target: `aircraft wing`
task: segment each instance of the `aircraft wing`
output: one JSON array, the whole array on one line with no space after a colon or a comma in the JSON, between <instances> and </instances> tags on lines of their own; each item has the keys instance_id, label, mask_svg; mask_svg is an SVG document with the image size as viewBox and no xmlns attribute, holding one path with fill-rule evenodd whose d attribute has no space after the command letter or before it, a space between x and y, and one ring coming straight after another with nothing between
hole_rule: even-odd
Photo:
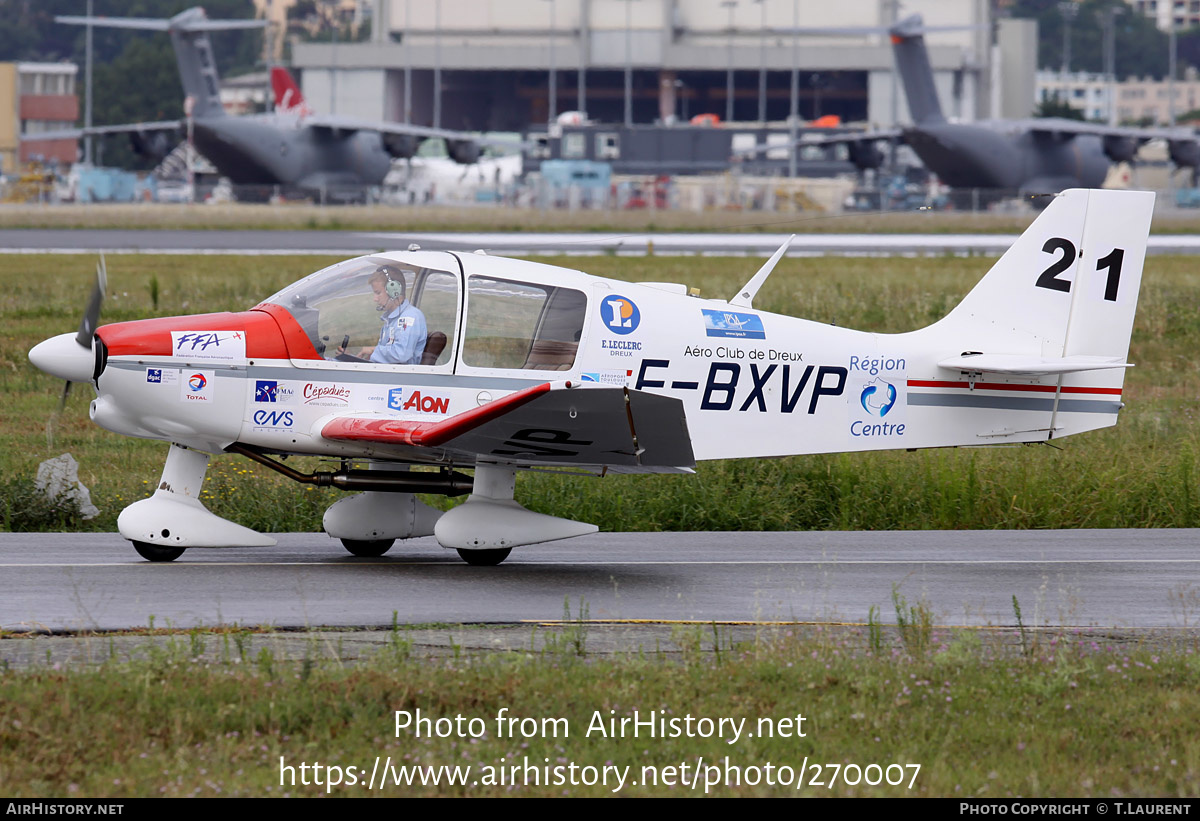
<instances>
[{"instance_id":1,"label":"aircraft wing","mask_svg":"<svg viewBox=\"0 0 1200 821\"><path fill-rule=\"evenodd\" d=\"M173 120L113 125L97 126L30 133L24 133L20 135L20 141L35 141L61 139L72 139L92 135L99 135L119 133L177 130L185 127L183 121Z\"/></svg>"},{"instance_id":2,"label":"aircraft wing","mask_svg":"<svg viewBox=\"0 0 1200 821\"><path fill-rule=\"evenodd\" d=\"M1185 128L1168 129L1164 128L1145 128L1110 126L1061 118L1046 118L1025 121L1022 125L1027 125L1030 133L1051 136L1093 135L1100 137L1113 137L1144 142L1154 139L1179 140L1196 140L1196 135L1191 129Z\"/></svg>"},{"instance_id":3,"label":"aircraft wing","mask_svg":"<svg viewBox=\"0 0 1200 821\"><path fill-rule=\"evenodd\" d=\"M858 131L841 131L826 135L809 132L799 137L796 141L797 147L810 146L823 146L843 144L857 144L872 143L884 140L903 140L905 132L901 129L894 128L890 129L873 129ZM788 148L787 144L775 144L759 143L752 147L734 152L742 156L756 155Z\"/></svg>"},{"instance_id":4,"label":"aircraft wing","mask_svg":"<svg viewBox=\"0 0 1200 821\"><path fill-rule=\"evenodd\" d=\"M871 129L860 131L848 131L826 135L819 135L807 134L797 140L797 145L825 145L852 142L887 140L902 138L904 134L903 129L893 128L891 129Z\"/></svg>"},{"instance_id":5,"label":"aircraft wing","mask_svg":"<svg viewBox=\"0 0 1200 821\"><path fill-rule=\"evenodd\" d=\"M319 433L324 439L436 448L474 458L481 457L526 464L601 466L619 472L674 472L691 470L695 462L681 400L626 388L560 382L539 384L437 422L406 421L380 414L354 414L337 416L324 422Z\"/></svg>"},{"instance_id":6,"label":"aircraft wing","mask_svg":"<svg viewBox=\"0 0 1200 821\"><path fill-rule=\"evenodd\" d=\"M526 144L518 140L481 136L465 132L400 123L364 120L337 116L321 115L311 115L303 118L302 124L309 127L336 132L373 131L391 135L417 137L422 139L435 138L451 141L463 141L509 149L520 151Z\"/></svg>"}]
</instances>

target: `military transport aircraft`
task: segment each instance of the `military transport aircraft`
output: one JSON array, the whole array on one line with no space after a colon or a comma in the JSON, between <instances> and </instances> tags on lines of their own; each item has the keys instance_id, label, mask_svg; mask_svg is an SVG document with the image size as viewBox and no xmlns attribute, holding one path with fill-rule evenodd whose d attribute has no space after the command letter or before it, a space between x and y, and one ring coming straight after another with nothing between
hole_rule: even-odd
<instances>
[{"instance_id":1,"label":"military transport aircraft","mask_svg":"<svg viewBox=\"0 0 1200 821\"><path fill-rule=\"evenodd\" d=\"M522 155L513 153L499 156L481 155L473 162L467 163L436 156L420 156L407 158L403 164L395 164L391 172L383 182L382 201L415 203L434 201L476 201L481 191L496 197L502 188L511 185L522 173ZM287 68L276 66L270 72L275 111L310 116L315 113Z\"/></svg>"},{"instance_id":2,"label":"military transport aircraft","mask_svg":"<svg viewBox=\"0 0 1200 821\"><path fill-rule=\"evenodd\" d=\"M226 115L219 98L219 79L209 37L209 31L265 26L262 20L208 20L203 9L196 6L168 19L56 16L61 23L169 32L175 52L181 81L191 107L190 125L196 149L236 186L278 186L326 196L360 198L365 187L380 184L391 167L391 159L411 157L424 139L444 139L448 155L457 162L471 164L479 158L481 142L520 149L519 142L493 140L455 131L396 123L374 122L334 116L316 116L301 108L234 117ZM152 147L170 133L181 133L189 127L187 119L74 129L36 134L38 140L129 132L138 146Z\"/></svg>"},{"instance_id":3,"label":"military transport aircraft","mask_svg":"<svg viewBox=\"0 0 1200 821\"><path fill-rule=\"evenodd\" d=\"M374 254L341 262L301 279L248 311L98 324L102 276L78 331L44 340L28 354L35 367L65 380L94 383L91 419L112 432L171 443L156 493L121 512L118 530L151 561L173 560L187 548L271 545L275 540L213 515L198 500L211 455L234 452L309 484L362 492L333 503L323 517L324 530L356 555L381 555L398 539L431 534L472 564L497 564L518 546L592 533L596 526L528 511L514 500L516 471L545 468L593 473L688 473L701 460L835 452L1041 442L1116 424L1154 197L1150 192L1075 190L1060 193L954 310L927 328L897 335L865 332L755 310L753 301L788 242L729 300L698 298L683 284L610 280L551 265L474 253L414 250ZM336 470L302 473L272 457L305 453L342 461ZM414 493L470 494L464 503L443 514L417 500ZM388 364L378 351L403 347L406 364Z\"/></svg>"},{"instance_id":4,"label":"military transport aircraft","mask_svg":"<svg viewBox=\"0 0 1200 821\"><path fill-rule=\"evenodd\" d=\"M1112 163L1132 161L1141 146L1152 139L1166 140L1171 160L1178 167L1200 167L1200 143L1192 130L1115 127L1059 118L984 121L959 124L946 120L939 102L923 33L939 29L924 26L921 15L911 15L888 29L913 124L908 126L801 140L805 144L847 144L851 160L861 169L879 168L884 158L877 146L881 140L897 139L911 146L926 167L951 187L1015 191L1022 195L1050 193L1073 187L1098 188L1104 183ZM860 34L874 29L848 28L844 29L800 29L801 33ZM777 146L759 145L755 151L777 150Z\"/></svg>"}]
</instances>

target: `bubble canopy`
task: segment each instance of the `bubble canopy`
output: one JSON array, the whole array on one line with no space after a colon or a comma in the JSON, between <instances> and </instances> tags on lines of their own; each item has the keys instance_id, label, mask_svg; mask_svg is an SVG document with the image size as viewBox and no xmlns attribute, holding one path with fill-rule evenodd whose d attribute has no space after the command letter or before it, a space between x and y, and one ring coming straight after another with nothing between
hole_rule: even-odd
<instances>
[{"instance_id":1,"label":"bubble canopy","mask_svg":"<svg viewBox=\"0 0 1200 821\"><path fill-rule=\"evenodd\" d=\"M342 346L351 351L375 344L379 338L382 315L370 284L370 278L383 267L389 268L392 278L401 277L404 283L404 297L424 313L430 334L444 334L447 340L452 340L458 317L460 299L459 276L450 272L406 263L382 256L367 256L340 262L316 272L283 289L265 300L288 311L307 334L320 355L327 359L338 359L350 363L361 360L351 355L337 355L337 349ZM447 345L430 361L422 365L442 365L452 361L452 346Z\"/></svg>"},{"instance_id":2,"label":"bubble canopy","mask_svg":"<svg viewBox=\"0 0 1200 821\"><path fill-rule=\"evenodd\" d=\"M406 298L425 315L430 338L444 334L444 339L427 346L427 351L440 350L436 356L430 355L420 365L454 367L458 345L462 346L461 366L490 370L569 370L573 368L586 317L587 297L583 291L540 282L529 282L469 272L466 278L465 326L459 334L462 317L462 277L457 273L382 256L369 256L343 261L311 274L264 300L288 311L304 330L321 356L351 364L362 359L336 351L340 346L351 352L377 343L381 316L369 281L384 266L403 278Z\"/></svg>"}]
</instances>

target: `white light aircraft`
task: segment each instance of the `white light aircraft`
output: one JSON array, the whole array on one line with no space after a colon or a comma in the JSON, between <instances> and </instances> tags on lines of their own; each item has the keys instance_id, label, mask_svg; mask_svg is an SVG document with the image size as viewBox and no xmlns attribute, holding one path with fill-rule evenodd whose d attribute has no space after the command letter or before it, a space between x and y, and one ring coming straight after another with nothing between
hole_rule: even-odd
<instances>
[{"instance_id":1,"label":"white light aircraft","mask_svg":"<svg viewBox=\"0 0 1200 821\"><path fill-rule=\"evenodd\" d=\"M592 533L596 526L531 512L513 500L517 470L572 468L594 473L689 473L700 460L837 452L1039 442L1113 425L1117 419L1153 204L1153 193L1074 189L1061 193L953 311L929 327L898 335L863 332L755 310L753 298L787 248L786 244L729 301L691 296L683 284L619 282L549 265L486 255L416 250L375 254L338 263L289 286L247 312L149 319L96 327L104 286L102 273L78 333L46 339L29 353L37 368L69 381L94 383L91 419L112 432L171 443L157 491L120 513L119 530L147 560L172 561L187 548L271 545L275 540L218 517L203 507L198 497L211 455L233 452L270 466L301 482L361 492L335 502L324 515L324 529L356 555L382 555L396 540L431 534L472 564L498 564L513 547ZM366 361L366 351L418 326L417 312L425 320L415 365ZM338 469L302 474L272 457L302 453L341 460ZM442 514L418 500L414 493L469 494L466 502Z\"/></svg>"}]
</instances>

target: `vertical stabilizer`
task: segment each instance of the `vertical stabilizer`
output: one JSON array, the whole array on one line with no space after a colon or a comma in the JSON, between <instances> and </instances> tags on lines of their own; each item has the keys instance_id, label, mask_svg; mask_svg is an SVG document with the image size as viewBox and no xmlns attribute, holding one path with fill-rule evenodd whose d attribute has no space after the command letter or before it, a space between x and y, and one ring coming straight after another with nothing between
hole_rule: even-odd
<instances>
[{"instance_id":1,"label":"vertical stabilizer","mask_svg":"<svg viewBox=\"0 0 1200 821\"><path fill-rule=\"evenodd\" d=\"M1060 193L1009 250L947 317L913 336L925 335L932 347L955 354L938 362L942 374L955 373L975 390L1003 390L1010 407L1019 391L1044 396L1038 409L1047 413L1034 429L1054 438L1113 425L1122 406L1123 383L1154 202L1154 192L1072 189Z\"/></svg>"},{"instance_id":2,"label":"vertical stabilizer","mask_svg":"<svg viewBox=\"0 0 1200 821\"><path fill-rule=\"evenodd\" d=\"M297 114L303 116L308 116L314 113L303 96L301 90L288 70L280 66L273 66L270 72L270 76L274 99L274 106L277 113L290 114Z\"/></svg>"},{"instance_id":3,"label":"vertical stabilizer","mask_svg":"<svg viewBox=\"0 0 1200 821\"><path fill-rule=\"evenodd\" d=\"M209 118L223 115L224 111L220 101L220 83L208 31L261 28L267 25L267 21L247 19L209 20L201 7L192 7L169 19L147 18L121 18L70 16L56 16L56 22L67 24L152 31L167 31L171 37L181 81L185 94L193 99L192 116Z\"/></svg>"},{"instance_id":4,"label":"vertical stabilizer","mask_svg":"<svg viewBox=\"0 0 1200 821\"><path fill-rule=\"evenodd\" d=\"M220 81L207 29L195 27L197 23L207 22L203 8L191 8L171 18L169 31L176 56L181 81L186 95L193 99L192 116L206 118L225 114L219 97Z\"/></svg>"},{"instance_id":5,"label":"vertical stabilizer","mask_svg":"<svg viewBox=\"0 0 1200 821\"><path fill-rule=\"evenodd\" d=\"M1057 196L963 300L946 317L923 331L942 334L963 350L1034 354L1047 357L1085 356L1123 359L1127 353L1139 289L1154 199L1153 192L1070 189Z\"/></svg>"},{"instance_id":6,"label":"vertical stabilizer","mask_svg":"<svg viewBox=\"0 0 1200 821\"><path fill-rule=\"evenodd\" d=\"M923 18L919 15L913 15L898 22L889 29L897 69L900 74L909 108L914 124L923 125L945 122L936 91L933 73L924 39Z\"/></svg>"}]
</instances>

